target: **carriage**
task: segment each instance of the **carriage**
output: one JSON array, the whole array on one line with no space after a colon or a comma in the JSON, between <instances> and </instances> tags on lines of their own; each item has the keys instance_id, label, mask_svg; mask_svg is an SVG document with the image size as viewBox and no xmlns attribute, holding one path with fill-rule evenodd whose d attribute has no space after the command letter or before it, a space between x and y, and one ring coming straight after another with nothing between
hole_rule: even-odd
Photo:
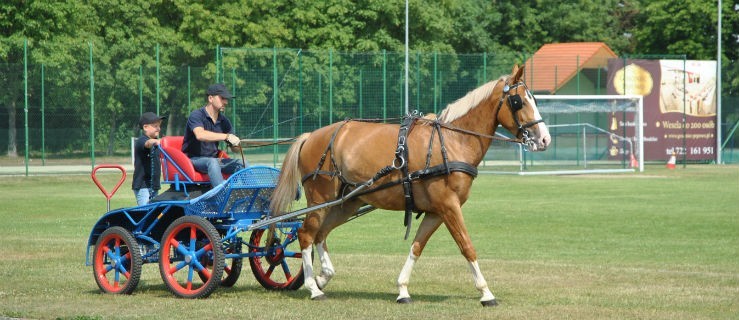
<instances>
[{"instance_id":1,"label":"carriage","mask_svg":"<svg viewBox=\"0 0 739 320\"><path fill-rule=\"evenodd\" d=\"M405 212L406 239L411 229L412 214L422 218L412 242L409 254L398 278L398 303L412 303L408 289L412 270L430 237L442 224L446 226L467 262L483 306L498 305L482 274L462 216L462 206L466 201L479 164L492 141L499 124L516 136L505 140L524 145L532 151L544 151L552 140L536 106L536 100L523 81L523 67L515 66L512 72L479 87L445 108L438 116L407 115L399 125L347 119L299 136L286 153L281 171L267 167L250 167L236 173L220 185L210 190L203 189L201 178L177 147L178 140L161 141L164 182L173 186L156 201L144 206L110 211L97 222L88 241L88 263L93 265L95 280L104 292L130 293L138 283L143 263L158 262L162 279L175 296L191 298L206 297L220 285L233 285L241 272L243 259L248 259L253 273L264 288L293 290L305 285L313 300L325 299L324 289L335 273L325 242L333 229L376 208ZM289 212L293 202L300 197L300 184L305 193L307 208ZM320 263L318 275L313 273L313 247ZM247 242L241 236L242 232L252 232Z\"/></svg>"},{"instance_id":2,"label":"carriage","mask_svg":"<svg viewBox=\"0 0 739 320\"><path fill-rule=\"evenodd\" d=\"M181 136L162 137L159 148L164 184L170 183L170 189L157 196L147 205L110 210L100 218L93 227L88 240L87 265L92 265L95 280L102 292L131 294L139 282L143 264L158 262L161 276L168 289L177 296L187 298L205 298L220 286L232 287L240 276L244 259L248 259L252 272L259 283L265 288L275 290L295 290L303 284L300 250L296 250L297 230L301 224L301 219L287 219L278 223L268 240L266 227L249 229L256 221L260 221L269 215L269 198L275 186L279 173L277 169L264 166L249 166L228 177L225 183L211 189L206 175L196 172L179 147L183 141ZM99 165L93 171L93 180L100 186L95 174L99 168L114 168L118 166ZM114 190L125 180L125 170L124 175ZM103 191L108 199L112 196ZM248 238L243 235L250 231Z\"/></svg>"}]
</instances>

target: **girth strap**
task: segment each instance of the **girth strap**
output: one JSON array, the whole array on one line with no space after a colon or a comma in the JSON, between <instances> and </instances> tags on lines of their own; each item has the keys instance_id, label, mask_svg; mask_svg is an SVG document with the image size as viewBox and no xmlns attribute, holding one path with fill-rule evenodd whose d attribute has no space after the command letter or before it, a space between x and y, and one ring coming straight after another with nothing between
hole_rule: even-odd
<instances>
[{"instance_id":1,"label":"girth strap","mask_svg":"<svg viewBox=\"0 0 739 320\"><path fill-rule=\"evenodd\" d=\"M301 177L303 183L310 179L314 179L318 175L328 176L332 179L337 176L344 185L344 188L355 188L352 192L342 197L342 202L360 196L402 184L404 192L405 208L404 224L406 231L404 239L408 238L411 229L412 213L416 210L412 192L412 181L420 179L425 179L450 174L454 172L462 172L475 178L479 172L476 167L464 162L453 161L448 162L444 139L441 129L443 125L437 121L434 122L428 148L425 168L409 173L409 155L407 141L409 134L417 120L421 118L420 114L415 111L404 117L400 126L398 137L398 143L393 163L379 170L374 177L363 183L352 183L344 178L338 168L333 157L333 149L335 140L338 133L349 120L347 120L335 130L315 170ZM442 164L429 167L433 150L434 132L438 133L442 158ZM402 178L363 190L359 190L372 186L375 182L396 170L400 170ZM333 170L321 170L327 156L329 156Z\"/></svg>"},{"instance_id":2,"label":"girth strap","mask_svg":"<svg viewBox=\"0 0 739 320\"><path fill-rule=\"evenodd\" d=\"M478 176L478 171L476 167L464 162L452 161L445 164L441 164L420 170L414 171L404 178L379 185L372 188L356 194L355 196L360 196L395 186L405 182L402 180L407 180L411 181L415 180L424 179L450 174L452 172L461 172L469 175L474 178Z\"/></svg>"},{"instance_id":3,"label":"girth strap","mask_svg":"<svg viewBox=\"0 0 739 320\"><path fill-rule=\"evenodd\" d=\"M412 190L411 180L408 171L409 155L407 143L408 136L416 120L419 116L415 112L403 118L399 131L397 148L395 153L396 159L400 164L398 166L401 171L403 190L404 190L405 206L404 226L406 227L406 231L404 239L407 239L411 229L412 213L415 208Z\"/></svg>"}]
</instances>

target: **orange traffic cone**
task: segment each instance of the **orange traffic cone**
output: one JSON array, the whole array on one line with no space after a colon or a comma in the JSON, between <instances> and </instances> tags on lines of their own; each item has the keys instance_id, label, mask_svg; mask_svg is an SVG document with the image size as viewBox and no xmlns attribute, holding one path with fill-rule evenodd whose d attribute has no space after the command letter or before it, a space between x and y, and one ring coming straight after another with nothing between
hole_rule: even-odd
<instances>
[{"instance_id":1,"label":"orange traffic cone","mask_svg":"<svg viewBox=\"0 0 739 320\"><path fill-rule=\"evenodd\" d=\"M676 156L675 152L673 152L668 161L666 165L666 168L671 169L675 169L676 165Z\"/></svg>"},{"instance_id":2,"label":"orange traffic cone","mask_svg":"<svg viewBox=\"0 0 739 320\"><path fill-rule=\"evenodd\" d=\"M637 161L633 153L630 156L630 167L633 168L637 168L639 166Z\"/></svg>"}]
</instances>

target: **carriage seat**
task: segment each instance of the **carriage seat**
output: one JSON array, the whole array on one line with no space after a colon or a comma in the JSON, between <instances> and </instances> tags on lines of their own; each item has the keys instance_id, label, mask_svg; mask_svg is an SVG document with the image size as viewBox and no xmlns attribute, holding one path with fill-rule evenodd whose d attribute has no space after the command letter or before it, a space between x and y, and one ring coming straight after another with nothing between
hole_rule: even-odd
<instances>
[{"instance_id":1,"label":"carriage seat","mask_svg":"<svg viewBox=\"0 0 739 320\"><path fill-rule=\"evenodd\" d=\"M205 173L201 173L195 170L189 157L181 151L184 138L183 136L166 136L161 138L159 146L160 150L160 160L162 168L163 183L168 183L175 184L175 188L179 190L180 185L195 184L210 184L209 176ZM222 149L219 153L219 158L228 158L227 154ZM231 176L224 174L224 180Z\"/></svg>"}]
</instances>

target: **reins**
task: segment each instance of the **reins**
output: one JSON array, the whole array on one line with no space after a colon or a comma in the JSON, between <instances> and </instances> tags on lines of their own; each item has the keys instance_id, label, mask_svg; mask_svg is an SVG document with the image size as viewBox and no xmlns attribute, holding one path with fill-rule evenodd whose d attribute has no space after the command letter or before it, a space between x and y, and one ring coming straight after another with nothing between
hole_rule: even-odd
<instances>
[{"instance_id":1,"label":"reins","mask_svg":"<svg viewBox=\"0 0 739 320\"><path fill-rule=\"evenodd\" d=\"M246 144L247 145L242 147L247 148L255 148L269 146L285 144L288 144L294 142L297 138L298 137L294 137L292 138L284 139L272 142L266 142L264 143L252 141L246 139L242 139L240 143L240 146L244 144Z\"/></svg>"},{"instance_id":2,"label":"reins","mask_svg":"<svg viewBox=\"0 0 739 320\"><path fill-rule=\"evenodd\" d=\"M469 130L454 126L448 123L443 123L437 120L426 119L424 118L417 119L420 120L431 123L436 124L444 128L454 131L466 134L500 141L517 143L520 144L524 143L522 139L516 138L509 138L490 135Z\"/></svg>"},{"instance_id":3,"label":"reins","mask_svg":"<svg viewBox=\"0 0 739 320\"><path fill-rule=\"evenodd\" d=\"M342 182L342 196L337 201L343 202L356 197L398 185L402 185L405 203L405 213L404 224L406 228L405 239L408 238L411 227L412 213L416 212L420 216L423 212L416 209L413 197L412 186L413 181L451 174L453 172L462 172L473 177L477 177L477 168L465 162L449 161L447 157L444 137L441 128L465 134L493 140L516 143L526 146L533 144L527 129L543 121L543 119L534 120L522 125L516 113L523 108L523 102L517 91L515 95L511 95L511 89L515 89L520 86L525 86L522 81L511 86L506 82L495 112L493 119L497 119L503 104L507 100L514 121L518 130L515 138L500 137L466 129L447 123L442 123L438 118L434 119L424 118L420 112L415 111L403 117L399 129L395 158L390 165L383 167L371 178L363 182L356 182L348 181L337 168L334 158L334 144L338 133L349 121L370 122L383 122L383 119L346 119L334 131L327 146L320 158L315 170L304 175L301 180L303 183L310 179L315 179L319 175L325 175L332 179L336 177ZM407 142L410 133L417 121L422 121L432 126L427 155L425 160L426 164L423 169L411 172L408 165L410 161ZM431 166L434 139L437 132L442 158L442 164ZM375 182L396 171L400 171L400 178L373 187ZM256 145L261 146L278 144L298 139L293 138L276 142ZM321 170L326 160L329 160L332 168Z\"/></svg>"}]
</instances>

